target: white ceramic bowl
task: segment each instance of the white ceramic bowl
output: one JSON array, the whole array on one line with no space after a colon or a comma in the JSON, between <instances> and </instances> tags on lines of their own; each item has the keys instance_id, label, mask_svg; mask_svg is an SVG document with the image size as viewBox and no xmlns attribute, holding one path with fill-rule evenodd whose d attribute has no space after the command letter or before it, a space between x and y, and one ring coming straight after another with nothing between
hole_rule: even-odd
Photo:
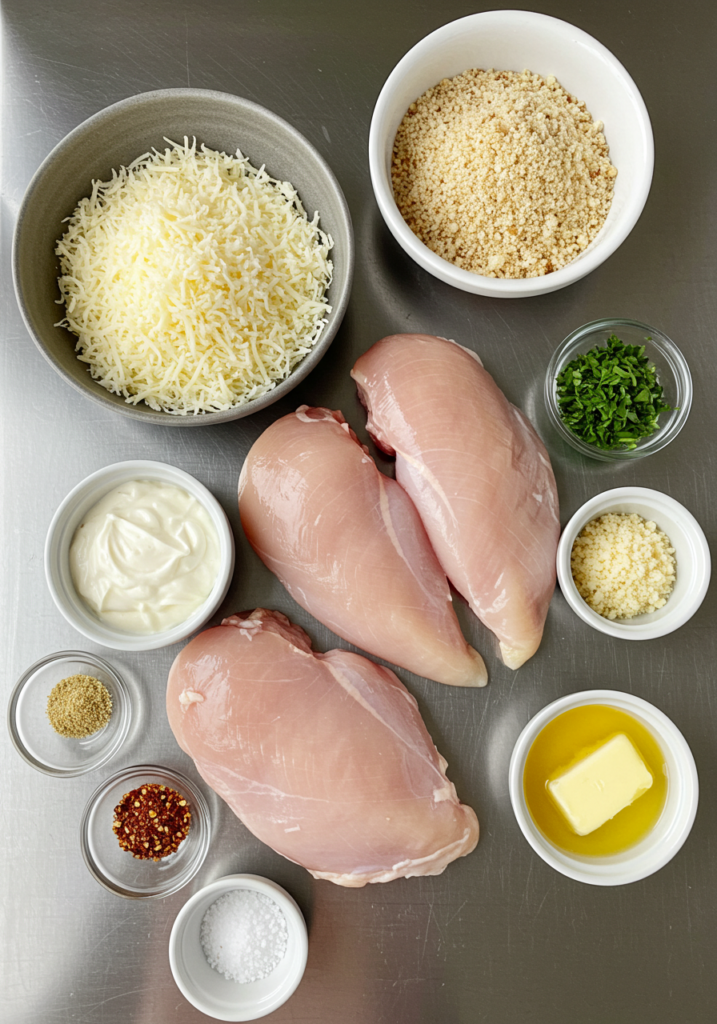
<instances>
[{"instance_id":1,"label":"white ceramic bowl","mask_svg":"<svg viewBox=\"0 0 717 1024\"><path fill-rule=\"evenodd\" d=\"M381 214L398 243L419 265L442 281L468 292L497 297L525 297L554 291L579 280L605 261L627 237L641 214L650 189L654 159L654 145L649 116L638 89L621 63L600 43L581 30L561 20L533 12L509 10L475 14L447 24L423 39L402 58L387 80L376 103L370 129L369 160L372 185ZM391 157L396 130L410 104L439 81L475 67L520 72L527 68L545 77L552 73L567 91L585 102L594 119L603 121L611 159L618 170L613 201L605 225L590 246L566 267L542 277L525 279L495 279L473 274L442 259L425 246L407 226L394 201L391 180Z\"/></svg>"},{"instance_id":2,"label":"white ceramic bowl","mask_svg":"<svg viewBox=\"0 0 717 1024\"><path fill-rule=\"evenodd\" d=\"M226 515L220 504L202 484L189 474L175 467L160 462L138 460L113 464L95 472L75 486L58 508L50 524L45 545L45 570L48 586L56 605L67 621L86 637L108 648L129 651L153 650L179 642L201 628L219 608L228 590L234 567L234 538ZM85 514L109 491L125 482L142 479L165 482L184 489L204 506L214 525L219 540L220 568L213 589L206 601L187 619L168 630L151 634L135 634L122 631L100 621L76 592L70 572L69 549L75 532Z\"/></svg>"},{"instance_id":3,"label":"white ceramic bowl","mask_svg":"<svg viewBox=\"0 0 717 1024\"><path fill-rule=\"evenodd\" d=\"M300 910L290 895L274 882L252 874L234 874L219 879L195 893L179 912L171 932L169 943L169 960L174 979L185 998L197 1009L210 1016L223 1021L249 1021L265 1016L286 1002L298 986L304 973L308 954L308 939L306 926ZM229 980L210 966L205 957L200 940L201 922L208 908L221 896L236 889L248 889L265 895L278 904L285 917L288 930L288 942L285 957L268 977L252 983L240 983Z\"/></svg>"},{"instance_id":4,"label":"white ceramic bowl","mask_svg":"<svg viewBox=\"0 0 717 1024\"><path fill-rule=\"evenodd\" d=\"M689 746L673 722L657 708L641 698L615 690L592 690L568 695L548 705L529 721L519 736L512 754L509 771L509 787L512 806L520 829L532 848L546 863L567 877L593 885L612 886L634 882L653 874L675 856L689 835L697 810L699 791L696 766ZM605 857L581 857L560 850L545 837L531 817L524 795L523 780L526 757L535 739L548 722L564 712L588 704L597 704L613 706L635 717L652 733L662 750L667 767L668 783L666 802L661 815L651 832L636 845L616 855Z\"/></svg>"},{"instance_id":5,"label":"white ceramic bowl","mask_svg":"<svg viewBox=\"0 0 717 1024\"><path fill-rule=\"evenodd\" d=\"M592 627L611 636L631 640L644 640L657 638L678 629L698 610L704 598L710 581L711 563L709 548L703 531L691 513L673 498L656 490L639 487L621 487L604 492L587 501L571 518L562 533L557 552L557 577L563 596L576 614ZM593 611L579 594L571 573L571 552L576 537L588 522L608 512L638 514L647 520L652 520L669 538L675 550L676 568L676 582L666 604L656 611L625 620L610 620Z\"/></svg>"}]
</instances>

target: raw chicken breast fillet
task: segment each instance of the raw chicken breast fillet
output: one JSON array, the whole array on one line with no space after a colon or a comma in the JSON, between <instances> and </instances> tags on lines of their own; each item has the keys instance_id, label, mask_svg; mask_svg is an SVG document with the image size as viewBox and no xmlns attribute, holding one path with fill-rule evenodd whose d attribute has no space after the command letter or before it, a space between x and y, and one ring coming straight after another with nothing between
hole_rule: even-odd
<instances>
[{"instance_id":1,"label":"raw chicken breast fillet","mask_svg":"<svg viewBox=\"0 0 717 1024\"><path fill-rule=\"evenodd\" d=\"M515 670L538 650L555 581L555 561L560 529L557 490L547 451L526 416L509 403L475 354L451 341L433 336L404 334L385 337L357 361L352 372L368 414L368 430L380 448L396 455L396 478L415 503L444 572L478 617L497 635L504 663Z\"/></svg>"},{"instance_id":2,"label":"raw chicken breast fillet","mask_svg":"<svg viewBox=\"0 0 717 1024\"><path fill-rule=\"evenodd\" d=\"M458 801L454 785L445 777L446 764L432 743L413 698L392 672L355 653L335 649L325 654L312 652L309 637L280 613L258 609L246 616L234 615L196 637L178 655L169 673L167 700L169 722L181 748L193 758L200 774L258 838L287 858L307 868L314 877L353 887L405 877L440 874L450 862L473 851L479 838L478 822L472 809Z\"/></svg>"},{"instance_id":3,"label":"raw chicken breast fillet","mask_svg":"<svg viewBox=\"0 0 717 1024\"><path fill-rule=\"evenodd\" d=\"M481 686L488 680L483 659L464 640L452 605L450 589L415 508L403 489L393 480L383 476L340 412L304 407L278 420L259 437L246 458L239 481L239 507L244 533L259 556L278 577L296 601L339 636L370 653L427 678L452 685Z\"/></svg>"}]
</instances>

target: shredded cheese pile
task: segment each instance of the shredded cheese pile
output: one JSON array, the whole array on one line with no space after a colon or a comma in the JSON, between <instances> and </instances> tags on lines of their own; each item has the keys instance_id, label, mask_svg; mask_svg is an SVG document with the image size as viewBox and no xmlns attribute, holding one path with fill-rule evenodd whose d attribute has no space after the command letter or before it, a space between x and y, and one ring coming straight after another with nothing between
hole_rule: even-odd
<instances>
[{"instance_id":1,"label":"shredded cheese pile","mask_svg":"<svg viewBox=\"0 0 717 1024\"><path fill-rule=\"evenodd\" d=\"M331 308L324 297L333 272L328 253L334 243L318 226L318 212L310 222L291 183L272 180L263 168L256 170L238 150L235 158L184 139L184 144L142 155L107 182L93 181L92 195L79 202L56 249L61 269L59 284L66 312L59 324L77 335L77 358L89 364L92 377L110 392L123 395L131 405L144 401L153 409L179 415L214 412L245 404L274 388L311 349L321 335Z\"/></svg>"}]
</instances>

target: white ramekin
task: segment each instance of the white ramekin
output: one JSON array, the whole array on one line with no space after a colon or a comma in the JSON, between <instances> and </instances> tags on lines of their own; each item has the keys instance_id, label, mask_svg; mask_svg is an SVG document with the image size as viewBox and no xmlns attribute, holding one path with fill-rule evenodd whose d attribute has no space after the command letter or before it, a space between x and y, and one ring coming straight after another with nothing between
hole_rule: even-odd
<instances>
[{"instance_id":1,"label":"white ramekin","mask_svg":"<svg viewBox=\"0 0 717 1024\"><path fill-rule=\"evenodd\" d=\"M703 531L693 515L673 498L656 490L639 487L622 487L603 492L588 501L572 516L562 533L557 552L557 573L559 585L565 599L576 614L593 628L614 637L632 640L654 639L678 629L693 616L703 602L710 580L711 570L710 551ZM588 522L608 512L638 514L647 520L652 520L669 538L675 550L676 568L676 582L666 604L656 611L625 620L610 620L593 611L579 594L571 573L571 552L576 537Z\"/></svg>"},{"instance_id":2,"label":"white ramekin","mask_svg":"<svg viewBox=\"0 0 717 1024\"><path fill-rule=\"evenodd\" d=\"M468 292L495 297L525 297L551 292L579 280L605 261L624 241L642 213L651 185L654 160L654 145L649 115L636 85L616 57L589 34L559 19L528 11L507 10L473 14L443 26L420 41L400 61L385 82L374 109L369 136L369 163L373 188L381 214L399 245L424 269L444 282ZM474 274L445 261L422 243L407 225L395 204L391 182L391 157L397 129L410 104L445 77L453 77L470 68L522 71L526 68L545 77L552 74L568 92L585 102L594 119L603 121L612 163L618 168L613 201L605 225L590 246L566 267L542 277L523 279L497 279Z\"/></svg>"},{"instance_id":3,"label":"white ramekin","mask_svg":"<svg viewBox=\"0 0 717 1024\"><path fill-rule=\"evenodd\" d=\"M219 879L196 892L179 912L172 929L169 942L169 960L174 979L185 998L197 1009L211 1017L225 1021L246 1021L258 1019L272 1012L288 1000L301 982L308 956L308 934L301 911L290 895L273 881L251 874L234 874ZM273 972L266 978L250 983L240 983L228 980L208 964L201 946L200 933L202 920L209 907L222 895L237 889L247 889L263 894L278 904L286 919L288 938L286 954Z\"/></svg>"},{"instance_id":4,"label":"white ramekin","mask_svg":"<svg viewBox=\"0 0 717 1024\"><path fill-rule=\"evenodd\" d=\"M143 651L158 649L181 641L205 625L220 606L228 590L234 567L234 539L226 514L217 500L202 484L189 474L173 466L160 462L137 460L109 465L90 475L73 488L58 508L51 522L46 539L44 560L47 583L54 602L67 621L85 637L112 650ZM100 621L76 592L70 572L69 549L75 532L85 514L109 491L125 482L142 479L163 482L182 488L199 501L210 516L219 540L220 564L216 581L208 598L190 617L168 630L150 634L135 634L119 630Z\"/></svg>"},{"instance_id":5,"label":"white ramekin","mask_svg":"<svg viewBox=\"0 0 717 1024\"><path fill-rule=\"evenodd\" d=\"M572 879L593 885L612 886L634 882L653 874L672 859L687 839L697 811L699 791L697 771L692 753L682 734L666 715L647 701L627 693L607 689L586 691L568 695L549 704L530 720L521 733L515 745L509 766L509 787L511 802L520 829L533 850L554 869ZM581 857L560 850L545 837L530 816L524 794L523 779L526 757L536 737L549 722L565 711L589 704L610 705L635 717L652 733L662 750L667 765L668 787L665 806L658 821L650 833L636 845L620 853L607 857Z\"/></svg>"}]
</instances>

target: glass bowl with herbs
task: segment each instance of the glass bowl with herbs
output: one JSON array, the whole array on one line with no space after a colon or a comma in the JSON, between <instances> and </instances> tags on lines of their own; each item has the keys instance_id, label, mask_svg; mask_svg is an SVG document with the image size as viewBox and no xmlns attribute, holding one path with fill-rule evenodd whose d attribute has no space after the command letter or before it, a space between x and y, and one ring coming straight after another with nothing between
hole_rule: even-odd
<instances>
[{"instance_id":1,"label":"glass bowl with herbs","mask_svg":"<svg viewBox=\"0 0 717 1024\"><path fill-rule=\"evenodd\" d=\"M64 651L47 656L33 664L21 677L12 693L8 707L8 729L14 746L27 763L43 773L58 777L74 777L96 770L106 763L119 751L129 732L132 716L132 702L128 686L116 669L96 655L78 651Z\"/></svg>"},{"instance_id":2,"label":"glass bowl with herbs","mask_svg":"<svg viewBox=\"0 0 717 1024\"><path fill-rule=\"evenodd\" d=\"M550 419L558 432L576 451L602 461L637 459L663 449L679 432L688 418L692 400L692 381L688 365L678 347L661 331L635 320L614 318L591 321L569 335L552 356L546 375L545 400Z\"/></svg>"}]
</instances>

